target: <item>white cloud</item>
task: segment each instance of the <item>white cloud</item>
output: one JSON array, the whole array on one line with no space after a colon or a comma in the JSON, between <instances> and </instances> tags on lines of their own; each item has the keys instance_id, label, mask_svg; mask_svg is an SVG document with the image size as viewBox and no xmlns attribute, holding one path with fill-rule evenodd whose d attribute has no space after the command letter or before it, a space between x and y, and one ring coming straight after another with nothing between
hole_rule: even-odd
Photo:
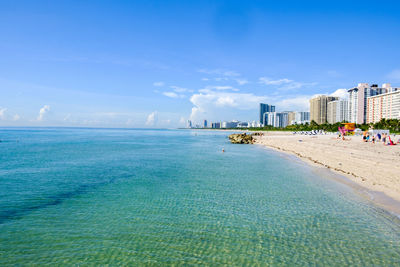
<instances>
[{"instance_id":1,"label":"white cloud","mask_svg":"<svg viewBox=\"0 0 400 267\"><path fill-rule=\"evenodd\" d=\"M232 107L236 107L238 105L235 102L235 101L234 97L228 95L226 96L221 96L217 98L216 103L215 101L216 106L221 107L228 106Z\"/></svg>"},{"instance_id":2,"label":"white cloud","mask_svg":"<svg viewBox=\"0 0 400 267\"><path fill-rule=\"evenodd\" d=\"M194 92L194 90L189 89L177 86L169 86L173 91L162 92L163 95L172 98L183 98L187 97L183 94L181 93L188 92Z\"/></svg>"},{"instance_id":3,"label":"white cloud","mask_svg":"<svg viewBox=\"0 0 400 267\"><path fill-rule=\"evenodd\" d=\"M166 84L163 82L155 82L154 81L153 86L160 87L164 86Z\"/></svg>"},{"instance_id":4,"label":"white cloud","mask_svg":"<svg viewBox=\"0 0 400 267\"><path fill-rule=\"evenodd\" d=\"M203 73L216 75L220 75L230 77L240 76L240 74L238 72L229 70L219 69L201 69L197 71L201 73Z\"/></svg>"},{"instance_id":5,"label":"white cloud","mask_svg":"<svg viewBox=\"0 0 400 267\"><path fill-rule=\"evenodd\" d=\"M347 89L338 89L333 93L329 95L331 96L343 98L346 98L344 99L348 98L348 93Z\"/></svg>"},{"instance_id":6,"label":"white cloud","mask_svg":"<svg viewBox=\"0 0 400 267\"><path fill-rule=\"evenodd\" d=\"M245 79L235 79L236 82L240 85L244 85L248 83L250 83Z\"/></svg>"},{"instance_id":7,"label":"white cloud","mask_svg":"<svg viewBox=\"0 0 400 267\"><path fill-rule=\"evenodd\" d=\"M38 118L37 119L38 121L42 121L46 113L48 113L50 111L50 107L49 105L45 105L40 109Z\"/></svg>"},{"instance_id":8,"label":"white cloud","mask_svg":"<svg viewBox=\"0 0 400 267\"><path fill-rule=\"evenodd\" d=\"M230 70L218 69L201 69L197 72L204 73L211 75L216 76L218 77L204 78L202 78L202 81L208 81L213 80L217 82L235 81L238 85L243 85L248 83L248 80L243 78L238 78L242 75L241 74L235 71Z\"/></svg>"},{"instance_id":9,"label":"white cloud","mask_svg":"<svg viewBox=\"0 0 400 267\"><path fill-rule=\"evenodd\" d=\"M164 95L171 98L177 98L180 96L174 92L163 92L163 96Z\"/></svg>"},{"instance_id":10,"label":"white cloud","mask_svg":"<svg viewBox=\"0 0 400 267\"><path fill-rule=\"evenodd\" d=\"M179 123L181 124L185 124L186 122L185 118L184 117L180 117Z\"/></svg>"},{"instance_id":11,"label":"white cloud","mask_svg":"<svg viewBox=\"0 0 400 267\"><path fill-rule=\"evenodd\" d=\"M7 108L0 108L0 119L4 120L6 116L6 114L5 114L7 110Z\"/></svg>"},{"instance_id":12,"label":"white cloud","mask_svg":"<svg viewBox=\"0 0 400 267\"><path fill-rule=\"evenodd\" d=\"M147 118L146 123L147 126L155 126L157 123L158 117L158 113L157 111L153 111L155 112L150 113Z\"/></svg>"},{"instance_id":13,"label":"white cloud","mask_svg":"<svg viewBox=\"0 0 400 267\"><path fill-rule=\"evenodd\" d=\"M20 118L21 117L17 114L16 113L13 117L14 122L15 121L18 121Z\"/></svg>"},{"instance_id":14,"label":"white cloud","mask_svg":"<svg viewBox=\"0 0 400 267\"><path fill-rule=\"evenodd\" d=\"M279 85L286 84L294 82L295 81L286 78L275 80L273 80L267 77L260 77L259 79L259 83L267 85Z\"/></svg>"},{"instance_id":15,"label":"white cloud","mask_svg":"<svg viewBox=\"0 0 400 267\"><path fill-rule=\"evenodd\" d=\"M277 89L281 91L288 91L301 88L302 87L309 86L313 86L318 84L314 82L310 83L298 82L286 78L274 80L267 77L260 77L259 79L259 83L262 84L269 86L275 86L279 87Z\"/></svg>"},{"instance_id":16,"label":"white cloud","mask_svg":"<svg viewBox=\"0 0 400 267\"><path fill-rule=\"evenodd\" d=\"M234 71L224 71L222 74L225 76L233 77L236 76L240 76L240 74Z\"/></svg>"},{"instance_id":17,"label":"white cloud","mask_svg":"<svg viewBox=\"0 0 400 267\"><path fill-rule=\"evenodd\" d=\"M175 92L180 93L188 91L188 89L176 86L168 86L175 91Z\"/></svg>"},{"instance_id":18,"label":"white cloud","mask_svg":"<svg viewBox=\"0 0 400 267\"><path fill-rule=\"evenodd\" d=\"M231 86L215 86L211 88L214 88L212 89L221 90L229 90L234 88Z\"/></svg>"},{"instance_id":19,"label":"white cloud","mask_svg":"<svg viewBox=\"0 0 400 267\"><path fill-rule=\"evenodd\" d=\"M168 97L173 98L184 98L185 96L186 95L180 94L178 94L174 92L163 92L162 94Z\"/></svg>"},{"instance_id":20,"label":"white cloud","mask_svg":"<svg viewBox=\"0 0 400 267\"><path fill-rule=\"evenodd\" d=\"M239 117L255 116L252 118L257 118L259 103L267 103L275 105L278 111L309 111L309 103L310 95L296 95L292 97L288 97L288 95L279 94L277 95L255 95L252 93L247 93L235 92L232 87L228 86L221 87L215 86L207 86L207 87L194 94L190 98L190 100L193 105L191 112L190 119L194 122L199 122L204 119L217 120L241 119ZM340 90L334 93L342 92Z\"/></svg>"},{"instance_id":21,"label":"white cloud","mask_svg":"<svg viewBox=\"0 0 400 267\"><path fill-rule=\"evenodd\" d=\"M246 110L257 109L260 102L266 101L268 98L264 96L257 96L251 93L242 93L222 91L217 91L210 90L194 94L191 96L190 100L194 106L191 113L190 119L194 121L200 121L206 117L212 118L221 114L221 112L225 112L225 114L229 114L233 110Z\"/></svg>"},{"instance_id":22,"label":"white cloud","mask_svg":"<svg viewBox=\"0 0 400 267\"><path fill-rule=\"evenodd\" d=\"M210 86L206 86L205 88L197 90L201 93L208 93L215 90L220 91L229 90L234 91L238 91L240 90L231 86L214 86L208 85Z\"/></svg>"},{"instance_id":23,"label":"white cloud","mask_svg":"<svg viewBox=\"0 0 400 267\"><path fill-rule=\"evenodd\" d=\"M310 96L294 96L296 97L289 98L285 98L275 102L275 106L281 111L309 111L309 102Z\"/></svg>"},{"instance_id":24,"label":"white cloud","mask_svg":"<svg viewBox=\"0 0 400 267\"><path fill-rule=\"evenodd\" d=\"M400 69L396 69L394 70L387 75L386 77L392 81L399 82L400 82Z\"/></svg>"}]
</instances>

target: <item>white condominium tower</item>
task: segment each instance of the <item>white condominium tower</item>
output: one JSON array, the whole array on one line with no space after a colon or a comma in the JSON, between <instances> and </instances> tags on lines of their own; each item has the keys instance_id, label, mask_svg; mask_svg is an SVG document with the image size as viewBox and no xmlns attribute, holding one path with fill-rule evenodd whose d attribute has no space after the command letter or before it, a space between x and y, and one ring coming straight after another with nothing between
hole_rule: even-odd
<instances>
[{"instance_id":1,"label":"white condominium tower","mask_svg":"<svg viewBox=\"0 0 400 267\"><path fill-rule=\"evenodd\" d=\"M400 119L400 91L390 90L390 92L370 97L367 100L367 123L374 123L378 122L382 119Z\"/></svg>"},{"instance_id":2,"label":"white condominium tower","mask_svg":"<svg viewBox=\"0 0 400 267\"><path fill-rule=\"evenodd\" d=\"M357 87L348 90L349 94L349 121L358 124L362 124L367 122L367 98L377 95L383 94L394 91L398 88L392 88L390 84L388 83L383 84L382 87L378 87L378 85L374 84L370 86L366 83L359 83Z\"/></svg>"},{"instance_id":3,"label":"white condominium tower","mask_svg":"<svg viewBox=\"0 0 400 267\"><path fill-rule=\"evenodd\" d=\"M327 107L327 122L331 124L337 123L338 122L349 121L348 116L348 100L342 98L340 99L328 102Z\"/></svg>"}]
</instances>

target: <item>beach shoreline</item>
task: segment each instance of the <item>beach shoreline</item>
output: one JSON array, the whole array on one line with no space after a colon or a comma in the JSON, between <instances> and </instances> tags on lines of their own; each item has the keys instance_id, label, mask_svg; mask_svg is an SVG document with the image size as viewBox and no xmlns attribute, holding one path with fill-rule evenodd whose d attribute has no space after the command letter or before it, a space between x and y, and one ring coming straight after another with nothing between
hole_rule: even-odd
<instances>
[{"instance_id":1,"label":"beach shoreline","mask_svg":"<svg viewBox=\"0 0 400 267\"><path fill-rule=\"evenodd\" d=\"M354 136L345 141L338 139L333 134L312 136L302 135L296 135L286 132L274 132L263 132L264 136L254 136L255 144L284 154L293 156L312 166L323 168L330 171L336 176L335 180L350 186L363 196L378 206L400 218L400 166L395 165L400 158L400 146L385 146L379 142L374 144L370 143L363 143L360 136Z\"/></svg>"}]
</instances>

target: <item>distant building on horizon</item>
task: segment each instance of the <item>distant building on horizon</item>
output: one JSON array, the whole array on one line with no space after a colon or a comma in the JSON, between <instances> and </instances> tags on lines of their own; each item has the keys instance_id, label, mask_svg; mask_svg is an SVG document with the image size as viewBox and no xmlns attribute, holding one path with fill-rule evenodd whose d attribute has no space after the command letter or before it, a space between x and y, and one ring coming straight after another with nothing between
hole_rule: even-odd
<instances>
[{"instance_id":1,"label":"distant building on horizon","mask_svg":"<svg viewBox=\"0 0 400 267\"><path fill-rule=\"evenodd\" d=\"M260 104L260 112L259 121L261 125L266 125L264 119L264 114L267 112L275 112L275 106L267 104L261 103Z\"/></svg>"},{"instance_id":2,"label":"distant building on horizon","mask_svg":"<svg viewBox=\"0 0 400 267\"><path fill-rule=\"evenodd\" d=\"M221 127L221 123L219 122L213 122L215 123L211 123L211 128L216 129L220 129Z\"/></svg>"},{"instance_id":3,"label":"distant building on horizon","mask_svg":"<svg viewBox=\"0 0 400 267\"><path fill-rule=\"evenodd\" d=\"M296 118L296 112L294 111L290 111L292 112L288 112L288 125L292 125L295 124Z\"/></svg>"},{"instance_id":4,"label":"distant building on horizon","mask_svg":"<svg viewBox=\"0 0 400 267\"><path fill-rule=\"evenodd\" d=\"M298 112L299 111L295 112L295 119L294 124L302 124L309 123L310 121L310 112L306 111L302 111Z\"/></svg>"},{"instance_id":5,"label":"distant building on horizon","mask_svg":"<svg viewBox=\"0 0 400 267\"><path fill-rule=\"evenodd\" d=\"M291 115L289 114L289 125L297 124L301 124L310 123L310 112L308 111L294 111L294 120L293 117L290 117Z\"/></svg>"},{"instance_id":6,"label":"distant building on horizon","mask_svg":"<svg viewBox=\"0 0 400 267\"><path fill-rule=\"evenodd\" d=\"M265 123L264 126L268 125L271 126L279 128L283 128L287 126L288 126L288 112L266 112L264 115L264 119Z\"/></svg>"},{"instance_id":7,"label":"distant building on horizon","mask_svg":"<svg viewBox=\"0 0 400 267\"><path fill-rule=\"evenodd\" d=\"M328 102L336 100L338 100L338 97L328 96L324 95L320 95L310 99L310 121L314 121L318 124L322 124L327 122L327 108Z\"/></svg>"},{"instance_id":8,"label":"distant building on horizon","mask_svg":"<svg viewBox=\"0 0 400 267\"><path fill-rule=\"evenodd\" d=\"M253 121L249 124L249 127L261 127L261 124L259 122Z\"/></svg>"},{"instance_id":9,"label":"distant building on horizon","mask_svg":"<svg viewBox=\"0 0 400 267\"><path fill-rule=\"evenodd\" d=\"M221 123L221 128L236 128L238 126L239 122L240 121L231 121L229 122L225 121Z\"/></svg>"},{"instance_id":10,"label":"distant building on horizon","mask_svg":"<svg viewBox=\"0 0 400 267\"><path fill-rule=\"evenodd\" d=\"M192 128L192 122L193 121L189 120L187 122L187 128Z\"/></svg>"},{"instance_id":11,"label":"distant building on horizon","mask_svg":"<svg viewBox=\"0 0 400 267\"><path fill-rule=\"evenodd\" d=\"M203 128L207 128L207 120L205 120L204 119Z\"/></svg>"},{"instance_id":12,"label":"distant building on horizon","mask_svg":"<svg viewBox=\"0 0 400 267\"><path fill-rule=\"evenodd\" d=\"M250 127L250 123L248 122L239 122L237 125L238 128L245 128Z\"/></svg>"}]
</instances>

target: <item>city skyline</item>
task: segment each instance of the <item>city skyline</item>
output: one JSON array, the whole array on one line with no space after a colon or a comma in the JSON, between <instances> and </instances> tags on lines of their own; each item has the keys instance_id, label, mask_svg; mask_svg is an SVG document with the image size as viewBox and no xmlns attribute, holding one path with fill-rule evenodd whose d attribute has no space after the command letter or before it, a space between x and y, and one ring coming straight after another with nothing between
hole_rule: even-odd
<instances>
[{"instance_id":1,"label":"city skyline","mask_svg":"<svg viewBox=\"0 0 400 267\"><path fill-rule=\"evenodd\" d=\"M0 126L61 126L142 128L147 127L168 128L185 127L188 119L201 126L205 118L208 122L237 120L244 121L257 120L259 102L276 105L278 112L288 110L307 111L309 98L320 94L341 96L352 86L361 82L381 84L387 82L400 88L400 59L397 51L400 5L394 0L383 5L369 1L295 2L270 2L208 1L184 3L180 1L123 2L64 2L20 1L17 6L14 1L1 1L0 6L1 24L10 26L0 28L0 55L2 59L0 66ZM379 68L370 68L374 62L379 62Z\"/></svg>"},{"instance_id":2,"label":"city skyline","mask_svg":"<svg viewBox=\"0 0 400 267\"><path fill-rule=\"evenodd\" d=\"M285 111L277 112L275 105L264 103L259 103L259 121L246 122L235 120L229 122L225 121L213 122L211 128L243 128L271 126L277 128L284 128L290 125L297 124L313 123L320 124L333 124L343 122L349 122L359 124L377 123L382 119L400 119L400 88L394 87L389 83L384 83L381 87L377 84L358 83L358 85L349 89L340 96L316 95L309 99L309 111ZM196 124L193 128L208 128L205 126L201 126ZM187 127L192 128L191 122L189 120Z\"/></svg>"}]
</instances>

